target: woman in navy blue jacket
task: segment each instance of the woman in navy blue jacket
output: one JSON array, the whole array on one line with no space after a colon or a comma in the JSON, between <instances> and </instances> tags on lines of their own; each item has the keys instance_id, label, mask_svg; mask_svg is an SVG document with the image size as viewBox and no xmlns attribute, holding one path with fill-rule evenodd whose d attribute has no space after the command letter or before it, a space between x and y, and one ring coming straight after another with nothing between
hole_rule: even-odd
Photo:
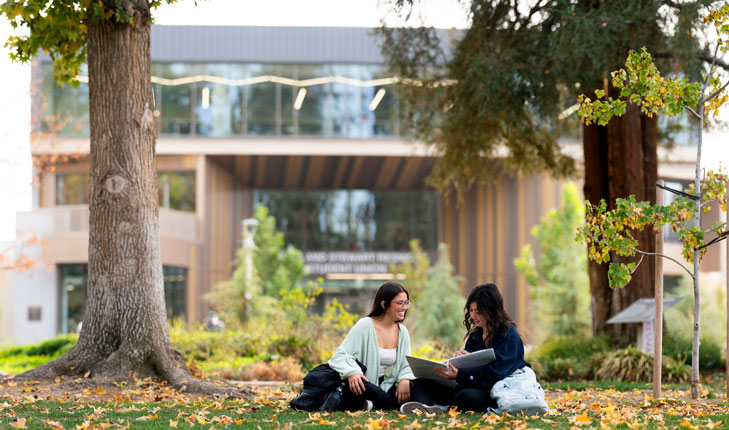
<instances>
[{"instance_id":1,"label":"woman in navy blue jacket","mask_svg":"<svg viewBox=\"0 0 729 430\"><path fill-rule=\"evenodd\" d=\"M490 396L491 388L499 381L505 378L516 370L525 366L531 367L524 359L524 348L523 343L513 321L504 308L503 299L497 287L490 283L477 286L470 293L466 303L463 323L467 330L465 347L457 352L458 356L493 347L496 359L487 365L469 370L459 370L451 364L448 370L436 369L437 373L448 379L455 380L457 384L452 391L431 381L415 380L419 383L413 385L412 402L402 404L401 413L411 413L416 409L426 412L437 412L443 408L428 406L437 404L457 406L461 410L469 410L473 411L484 410L489 407L497 407L496 403Z\"/></svg>"}]
</instances>

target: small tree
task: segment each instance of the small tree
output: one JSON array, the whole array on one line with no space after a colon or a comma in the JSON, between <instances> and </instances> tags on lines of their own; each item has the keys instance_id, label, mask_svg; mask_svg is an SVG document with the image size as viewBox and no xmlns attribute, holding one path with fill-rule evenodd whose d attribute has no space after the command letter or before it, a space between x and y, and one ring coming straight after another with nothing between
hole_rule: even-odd
<instances>
[{"instance_id":1,"label":"small tree","mask_svg":"<svg viewBox=\"0 0 729 430\"><path fill-rule=\"evenodd\" d=\"M634 196L616 200L615 209L608 211L604 199L597 206L586 201L586 224L578 231L578 237L589 245L589 258L596 262L609 263L609 286L621 288L629 282L632 274L646 255L654 255L670 259L680 265L693 279L694 300L691 391L693 399L699 396L700 275L699 265L706 248L727 234L726 224L719 222L705 232L700 225L701 213L711 210L711 202L718 202L726 212L726 187L725 174L710 171L702 176L701 163L703 129L706 112L715 112L728 100L724 92L727 84L722 85L719 78L713 76L715 62L701 82L695 83L676 77L662 77L647 50L643 48L641 52L630 51L625 68L612 73L612 85L620 91L620 99L606 98L604 90L595 90L596 101L584 96L579 97L580 107L578 113L585 124L596 123L605 126L613 117L625 114L627 110L639 110L649 117L660 112L670 116L688 112L698 119L700 132L698 136L694 183L688 193L671 190L679 195L670 205L654 206L647 202L637 202ZM685 260L693 265L693 271L666 255L641 251L633 236L636 232L651 227L658 234L664 225L670 225L682 242L682 253ZM729 14L729 5L709 14L706 21L715 23L720 37L715 55L721 45L726 48L726 42L720 38L729 35L729 25L724 24ZM718 236L707 243L706 235L712 232ZM641 255L637 262L626 260L637 255Z\"/></svg>"},{"instance_id":2,"label":"small tree","mask_svg":"<svg viewBox=\"0 0 729 430\"><path fill-rule=\"evenodd\" d=\"M448 245L441 243L438 247L438 258L435 265L427 271L427 279L421 295L420 301L415 303L419 310L419 330L422 335L442 341L447 347L456 348L463 340L461 326L463 319L464 299L460 291L459 279L454 273L454 268L450 261L448 253Z\"/></svg>"},{"instance_id":3,"label":"small tree","mask_svg":"<svg viewBox=\"0 0 729 430\"><path fill-rule=\"evenodd\" d=\"M260 280L260 293L270 297L279 298L283 292L287 292L297 288L304 275L304 265L302 253L292 245L285 245L283 233L277 230L275 217L269 215L269 210L264 206L258 205L255 211L254 217L259 223L254 238L255 247L253 263Z\"/></svg>"},{"instance_id":4,"label":"small tree","mask_svg":"<svg viewBox=\"0 0 729 430\"><path fill-rule=\"evenodd\" d=\"M401 284L408 290L410 298L414 304L408 311L408 326L412 333L420 339L437 340L448 347L456 347L462 340L460 328L463 314L463 298L460 289L460 277L454 274L454 269L449 258L447 245L443 243L439 244L436 264L431 267L429 257L422 249L417 238L410 241L412 261L392 266L391 271L405 276Z\"/></svg>"},{"instance_id":5,"label":"small tree","mask_svg":"<svg viewBox=\"0 0 729 430\"><path fill-rule=\"evenodd\" d=\"M275 218L268 213L268 209L263 206L256 206L254 217L259 223L254 237L255 249L249 250L242 247L236 251L236 267L230 280L218 283L206 297L221 314L224 321L245 323L251 317L271 315L278 304L284 305L292 300L296 303L297 312L301 309L308 307L311 297L301 299L298 295L310 293L315 289L306 293L302 292L302 280L304 276L303 257L300 250L291 245L285 246L283 233L277 230ZM247 252L252 252L252 268L246 265Z\"/></svg>"},{"instance_id":6,"label":"small tree","mask_svg":"<svg viewBox=\"0 0 729 430\"><path fill-rule=\"evenodd\" d=\"M584 216L583 208L575 183L568 183L563 188L563 206L559 209L553 209L543 217L540 223L532 229L532 234L537 241L539 253L536 259L529 244L522 249L521 257L514 261L515 266L520 273L526 277L534 307L535 333L535 340L539 342L549 335L570 336L589 333L591 321L589 281L587 271L587 259L583 247L573 240L574 232L581 224Z\"/></svg>"}]
</instances>

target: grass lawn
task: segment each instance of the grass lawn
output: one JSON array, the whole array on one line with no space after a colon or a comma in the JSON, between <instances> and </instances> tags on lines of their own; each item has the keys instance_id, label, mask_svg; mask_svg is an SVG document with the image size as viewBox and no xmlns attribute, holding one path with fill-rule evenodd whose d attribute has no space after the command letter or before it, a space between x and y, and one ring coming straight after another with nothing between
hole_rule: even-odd
<instances>
[{"instance_id":1,"label":"grass lawn","mask_svg":"<svg viewBox=\"0 0 729 430\"><path fill-rule=\"evenodd\" d=\"M395 412L363 412L309 413L292 411L287 403L296 393L290 387L257 390L258 396L251 400L195 398L147 381L130 388L123 386L107 388L85 386L80 380L78 388L70 391L31 383L0 387L0 428L63 429L137 428L142 429L174 428L261 429L277 428L374 429L460 428L475 429L530 428L551 429L594 428L679 428L683 429L728 428L729 408L723 397L723 389L718 386L706 391L717 393L714 397L691 402L686 386L678 390L669 388L661 401L651 400L649 384L613 384L601 383L599 388L589 383L547 384L548 402L555 412L541 417L499 416L481 413L461 413L454 411L447 415L429 416L402 416Z\"/></svg>"}]
</instances>

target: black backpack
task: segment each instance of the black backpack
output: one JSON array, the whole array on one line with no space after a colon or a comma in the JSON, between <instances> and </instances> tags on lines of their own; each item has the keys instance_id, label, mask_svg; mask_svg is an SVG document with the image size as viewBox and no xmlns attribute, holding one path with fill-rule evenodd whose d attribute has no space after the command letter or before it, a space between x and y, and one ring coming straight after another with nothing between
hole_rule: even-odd
<instances>
[{"instance_id":1,"label":"black backpack","mask_svg":"<svg viewBox=\"0 0 729 430\"><path fill-rule=\"evenodd\" d=\"M345 383L341 379L338 373L327 364L320 364L310 371L303 379L303 388L295 398L291 400L290 405L293 409L307 411L311 412L320 410L333 411L338 405L340 400L341 389ZM366 367L358 361L357 362L364 374L366 371Z\"/></svg>"}]
</instances>

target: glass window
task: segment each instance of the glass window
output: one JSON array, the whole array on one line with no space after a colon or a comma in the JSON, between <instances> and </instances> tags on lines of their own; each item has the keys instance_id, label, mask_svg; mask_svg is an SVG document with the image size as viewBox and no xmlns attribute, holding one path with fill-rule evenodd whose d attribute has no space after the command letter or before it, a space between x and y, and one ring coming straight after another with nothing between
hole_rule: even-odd
<instances>
[{"instance_id":1,"label":"glass window","mask_svg":"<svg viewBox=\"0 0 729 430\"><path fill-rule=\"evenodd\" d=\"M159 206L182 211L191 212L195 211L195 171L170 171L166 172L157 172L159 199Z\"/></svg>"},{"instance_id":2,"label":"glass window","mask_svg":"<svg viewBox=\"0 0 729 430\"><path fill-rule=\"evenodd\" d=\"M192 133L193 127L192 123L193 117L193 104L194 84L184 84L180 85L161 85L161 99L157 102L160 113L161 127L162 134L181 134L186 135ZM189 76L189 66L182 64L177 63L173 64L161 64L154 68L158 71L160 77L168 79L174 79Z\"/></svg>"},{"instance_id":3,"label":"glass window","mask_svg":"<svg viewBox=\"0 0 729 430\"><path fill-rule=\"evenodd\" d=\"M213 84L206 82L200 82L195 85L196 97L195 105L196 125L196 134L207 136L223 137L241 133L241 91L239 87L220 83ZM199 74L228 79L241 79L243 75L243 66L231 64L210 64L199 66Z\"/></svg>"},{"instance_id":4,"label":"glass window","mask_svg":"<svg viewBox=\"0 0 729 430\"><path fill-rule=\"evenodd\" d=\"M247 133L253 135L272 135L276 134L276 122L277 84L270 82L262 83L244 86L245 93L247 116ZM251 65L247 68L249 77L254 77L266 75L275 75L276 70L274 66L266 65Z\"/></svg>"},{"instance_id":5,"label":"glass window","mask_svg":"<svg viewBox=\"0 0 729 430\"><path fill-rule=\"evenodd\" d=\"M368 104L367 110L374 108L368 116L364 117L368 123L373 122L369 136L390 136L395 134L395 122L396 116L394 110L394 85L387 85L389 86L370 87L371 91L366 94L372 96Z\"/></svg>"},{"instance_id":6,"label":"glass window","mask_svg":"<svg viewBox=\"0 0 729 430\"><path fill-rule=\"evenodd\" d=\"M89 204L89 176L86 174L56 174L56 205Z\"/></svg>"},{"instance_id":7,"label":"glass window","mask_svg":"<svg viewBox=\"0 0 729 430\"><path fill-rule=\"evenodd\" d=\"M297 126L298 126L296 116L297 112L294 108L294 102L299 88L293 86L280 84L279 86L280 110L280 135L294 135L298 133ZM277 68L277 75L283 77L296 79L297 73L295 66L285 65L279 65Z\"/></svg>"},{"instance_id":8,"label":"glass window","mask_svg":"<svg viewBox=\"0 0 729 430\"><path fill-rule=\"evenodd\" d=\"M308 135L321 136L319 135L331 136L333 124L331 120L330 110L330 84L324 84L305 87L306 95L298 112L298 126L299 134L304 135ZM329 71L327 66L319 65L301 65L297 67L298 75L298 79L305 80L328 76ZM296 89L297 94L300 89Z\"/></svg>"},{"instance_id":9,"label":"glass window","mask_svg":"<svg viewBox=\"0 0 729 430\"><path fill-rule=\"evenodd\" d=\"M167 315L167 319L180 318L184 319L186 315L186 301L187 279L187 268L168 266L163 266L164 286L165 299Z\"/></svg>"},{"instance_id":10,"label":"glass window","mask_svg":"<svg viewBox=\"0 0 729 430\"><path fill-rule=\"evenodd\" d=\"M286 242L304 250L376 250L409 251L409 239L418 238L424 250L434 250L437 246L437 227L438 197L435 192L427 191L411 192L355 190L301 191L257 190L254 197L255 203L267 206L277 222L277 226L284 234Z\"/></svg>"},{"instance_id":11,"label":"glass window","mask_svg":"<svg viewBox=\"0 0 729 430\"><path fill-rule=\"evenodd\" d=\"M58 266L60 295L60 333L79 333L82 324L87 296L88 280L88 264L63 264ZM187 269L181 267L163 266L163 275L166 310L168 319L175 318L186 318Z\"/></svg>"},{"instance_id":12,"label":"glass window","mask_svg":"<svg viewBox=\"0 0 729 430\"><path fill-rule=\"evenodd\" d=\"M152 76L168 80L163 83L153 83L157 130L160 135L195 135L217 137L244 135L260 136L265 135L288 136L293 135L365 138L376 136L391 136L397 133L397 105L394 85L367 87L338 82L299 87L283 83L263 82L240 86L235 83L240 79L267 76L304 80L335 76L366 81L390 75L379 66L363 65L302 64L294 65L215 63L208 64L156 63L152 65ZM58 86L54 83L50 64L43 64L42 69L43 76L41 105L47 105L39 123L43 131L65 136L87 136L89 119L88 85L83 83L76 89L68 85ZM216 83L174 81L181 78L188 78L202 75L231 80ZM299 109L293 107L301 90L307 90Z\"/></svg>"},{"instance_id":13,"label":"glass window","mask_svg":"<svg viewBox=\"0 0 729 430\"><path fill-rule=\"evenodd\" d=\"M73 333L78 333L81 328L87 295L87 280L88 264L65 264L63 265L58 265L60 292L60 331L62 334Z\"/></svg>"},{"instance_id":14,"label":"glass window","mask_svg":"<svg viewBox=\"0 0 729 430\"><path fill-rule=\"evenodd\" d=\"M39 102L44 111L40 118L42 131L63 136L71 136L88 135L89 111L88 83L81 83L77 89L68 84L58 85L52 77L52 64L44 64L41 69L41 73L43 81ZM82 74L86 75L85 66L82 70Z\"/></svg>"},{"instance_id":15,"label":"glass window","mask_svg":"<svg viewBox=\"0 0 729 430\"><path fill-rule=\"evenodd\" d=\"M332 110L333 132L334 136L339 136L360 138L366 136L362 127L363 121L361 121L363 113L362 108L363 99L362 94L362 89L359 87L342 83L331 83L332 91ZM338 65L332 67L332 71L333 75L356 79L360 79L360 67L352 65Z\"/></svg>"},{"instance_id":16,"label":"glass window","mask_svg":"<svg viewBox=\"0 0 729 430\"><path fill-rule=\"evenodd\" d=\"M659 115L658 118L659 138L670 145L678 145L683 146L696 145L698 140L699 132L698 122L694 117L687 113L683 113L675 116Z\"/></svg>"},{"instance_id":17,"label":"glass window","mask_svg":"<svg viewBox=\"0 0 729 430\"><path fill-rule=\"evenodd\" d=\"M668 241L677 242L679 241L678 235L674 232L669 224L663 227L664 233L664 241ZM664 206L670 204L676 200L676 198L680 196L676 194L667 190L663 190L663 198ZM679 182L671 182L667 181L663 184L669 188L680 191L686 191L688 188L688 184L684 184Z\"/></svg>"}]
</instances>

